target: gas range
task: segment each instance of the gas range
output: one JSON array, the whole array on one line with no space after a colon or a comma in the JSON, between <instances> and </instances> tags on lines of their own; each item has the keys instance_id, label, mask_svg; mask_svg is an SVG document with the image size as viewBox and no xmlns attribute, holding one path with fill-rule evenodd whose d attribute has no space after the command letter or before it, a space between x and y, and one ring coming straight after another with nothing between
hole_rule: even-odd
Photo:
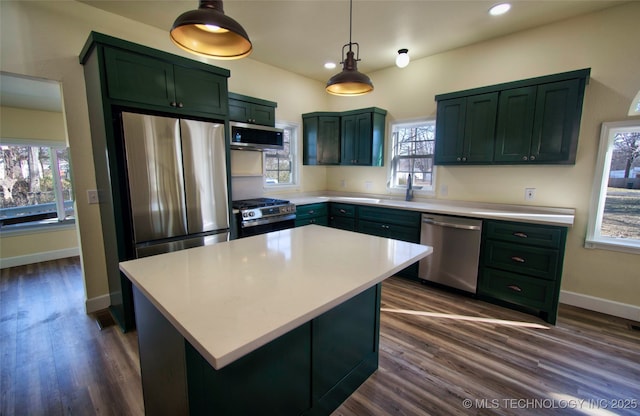
<instances>
[{"instance_id":1,"label":"gas range","mask_svg":"<svg viewBox=\"0 0 640 416\"><path fill-rule=\"evenodd\" d=\"M233 201L232 208L239 210L238 217L239 228L238 232L239 236L253 235L288 228L292 228L295 224L296 210L296 206L289 201L285 200L270 198L256 198L252 199Z\"/></svg>"}]
</instances>

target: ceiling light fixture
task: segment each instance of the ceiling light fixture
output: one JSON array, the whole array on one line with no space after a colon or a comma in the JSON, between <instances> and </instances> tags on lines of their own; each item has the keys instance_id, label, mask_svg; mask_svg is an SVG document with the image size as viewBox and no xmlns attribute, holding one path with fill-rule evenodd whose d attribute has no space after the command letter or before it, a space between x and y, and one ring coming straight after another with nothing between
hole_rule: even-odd
<instances>
[{"instance_id":1,"label":"ceiling light fixture","mask_svg":"<svg viewBox=\"0 0 640 416\"><path fill-rule=\"evenodd\" d=\"M511 7L511 4L507 3L500 3L502 4L497 4L493 6L489 9L489 14L496 16L501 15L509 11Z\"/></svg>"},{"instance_id":2,"label":"ceiling light fixture","mask_svg":"<svg viewBox=\"0 0 640 416\"><path fill-rule=\"evenodd\" d=\"M362 95L371 92L374 88L370 79L367 75L360 73L357 69L357 61L359 61L359 44L351 41L352 29L352 0L350 0L350 18L349 43L344 45L342 49L342 57L345 57L345 49L348 45L348 49L346 56L341 63L343 66L343 70L329 79L326 86L326 91L331 94L342 96L353 96ZM355 44L357 53L355 59L352 47Z\"/></svg>"},{"instance_id":3,"label":"ceiling light fixture","mask_svg":"<svg viewBox=\"0 0 640 416\"><path fill-rule=\"evenodd\" d=\"M396 65L400 68L404 68L409 65L410 59L410 58L408 54L408 49L404 48L398 50L398 54L395 61Z\"/></svg>"},{"instance_id":4,"label":"ceiling light fixture","mask_svg":"<svg viewBox=\"0 0 640 416\"><path fill-rule=\"evenodd\" d=\"M209 58L229 60L242 58L248 56L252 50L252 44L244 28L232 18L225 15L222 0L200 0L198 9L185 12L176 19L170 31L170 37L175 44L188 52Z\"/></svg>"}]
</instances>

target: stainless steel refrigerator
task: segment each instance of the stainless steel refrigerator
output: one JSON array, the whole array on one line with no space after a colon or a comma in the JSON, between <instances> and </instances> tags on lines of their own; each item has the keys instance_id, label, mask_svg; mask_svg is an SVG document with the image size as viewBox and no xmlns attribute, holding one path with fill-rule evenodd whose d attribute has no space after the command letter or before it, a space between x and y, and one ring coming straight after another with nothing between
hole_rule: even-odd
<instances>
[{"instance_id":1,"label":"stainless steel refrigerator","mask_svg":"<svg viewBox=\"0 0 640 416\"><path fill-rule=\"evenodd\" d=\"M137 257L141 257L229 240L229 217L224 124L123 112L122 117L132 223Z\"/></svg>"}]
</instances>

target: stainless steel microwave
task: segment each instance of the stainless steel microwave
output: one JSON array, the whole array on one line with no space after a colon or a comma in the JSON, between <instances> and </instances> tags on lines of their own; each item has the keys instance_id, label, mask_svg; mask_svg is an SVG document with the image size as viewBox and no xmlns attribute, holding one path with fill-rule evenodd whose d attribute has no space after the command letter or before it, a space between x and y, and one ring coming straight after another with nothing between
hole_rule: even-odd
<instances>
[{"instance_id":1,"label":"stainless steel microwave","mask_svg":"<svg viewBox=\"0 0 640 416\"><path fill-rule=\"evenodd\" d=\"M237 149L256 150L283 150L283 130L267 126L258 125L236 122L230 122L230 131L231 148Z\"/></svg>"}]
</instances>

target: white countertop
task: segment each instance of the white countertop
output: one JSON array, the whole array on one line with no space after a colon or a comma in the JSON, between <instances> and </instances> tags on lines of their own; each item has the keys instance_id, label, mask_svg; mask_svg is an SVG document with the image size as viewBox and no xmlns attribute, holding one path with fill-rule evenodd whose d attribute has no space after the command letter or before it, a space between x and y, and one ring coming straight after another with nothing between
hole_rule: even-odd
<instances>
[{"instance_id":1,"label":"white countertop","mask_svg":"<svg viewBox=\"0 0 640 416\"><path fill-rule=\"evenodd\" d=\"M571 227L574 221L575 209L569 208L540 207L536 206L485 203L461 201L437 200L421 200L405 201L400 199L353 196L306 196L294 197L286 194L279 196L297 205L302 205L323 202L339 202L362 205L376 206L409 210L435 214L442 214L484 219L491 219Z\"/></svg>"},{"instance_id":2,"label":"white countertop","mask_svg":"<svg viewBox=\"0 0 640 416\"><path fill-rule=\"evenodd\" d=\"M164 254L120 263L120 269L132 281L178 330L208 361L214 368L219 369L369 288L431 253L431 247L314 225L264 234L217 244Z\"/></svg>"}]
</instances>

